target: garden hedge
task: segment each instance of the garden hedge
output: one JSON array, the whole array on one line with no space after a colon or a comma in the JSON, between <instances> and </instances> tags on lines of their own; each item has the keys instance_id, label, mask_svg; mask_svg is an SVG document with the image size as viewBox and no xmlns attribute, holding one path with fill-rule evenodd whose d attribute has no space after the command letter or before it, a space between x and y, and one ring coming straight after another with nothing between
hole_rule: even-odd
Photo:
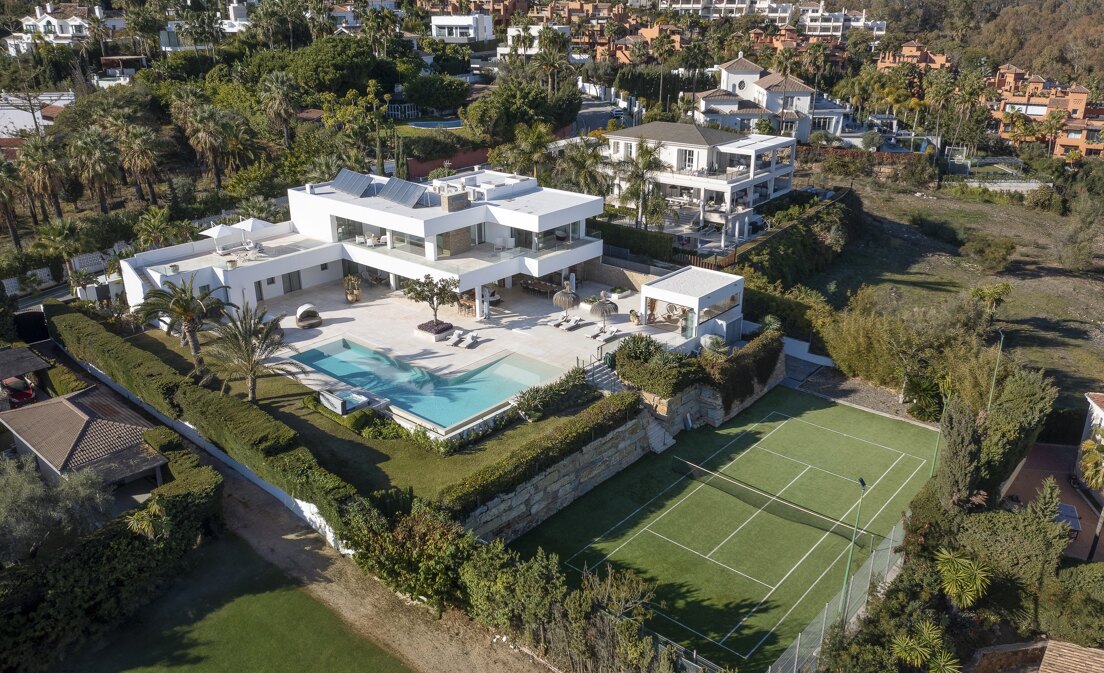
<instances>
[{"instance_id":1,"label":"garden hedge","mask_svg":"<svg viewBox=\"0 0 1104 673\"><path fill-rule=\"evenodd\" d=\"M587 224L588 230L601 231L603 243L607 245L629 249L632 253L649 257L661 261L670 261L674 253L674 237L670 234L654 231L650 231L594 219L590 219Z\"/></svg>"},{"instance_id":2,"label":"garden hedge","mask_svg":"<svg viewBox=\"0 0 1104 673\"><path fill-rule=\"evenodd\" d=\"M736 403L743 402L754 393L756 384L764 387L773 372L783 351L783 342L781 332L769 331L761 334L753 339L745 346L724 357L715 356L702 358L702 363L712 386L720 392L726 413Z\"/></svg>"},{"instance_id":3,"label":"garden hedge","mask_svg":"<svg viewBox=\"0 0 1104 673\"><path fill-rule=\"evenodd\" d=\"M601 396L601 392L587 381L583 368L575 366L558 379L548 384L530 387L517 395L515 405L521 415L529 422L535 422L545 416L589 404Z\"/></svg>"},{"instance_id":4,"label":"garden hedge","mask_svg":"<svg viewBox=\"0 0 1104 673\"><path fill-rule=\"evenodd\" d=\"M511 490L595 440L622 426L638 414L640 407L639 396L633 392L619 392L603 398L544 435L533 438L503 459L443 488L440 497L444 505L460 516L468 515L482 503Z\"/></svg>"},{"instance_id":5,"label":"garden hedge","mask_svg":"<svg viewBox=\"0 0 1104 673\"><path fill-rule=\"evenodd\" d=\"M152 492L167 517L167 535L153 539L131 532L122 516L60 551L0 571L0 672L44 670L71 647L129 617L158 594L159 589L176 575L185 556L220 515L222 478L213 468L199 465L197 455L185 448L181 439L165 427L146 433L146 442L166 455L172 480Z\"/></svg>"}]
</instances>

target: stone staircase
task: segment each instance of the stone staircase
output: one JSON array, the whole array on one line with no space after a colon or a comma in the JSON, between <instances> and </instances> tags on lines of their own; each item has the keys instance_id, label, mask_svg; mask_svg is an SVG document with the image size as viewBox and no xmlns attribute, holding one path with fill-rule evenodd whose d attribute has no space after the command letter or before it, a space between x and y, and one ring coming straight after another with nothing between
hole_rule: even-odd
<instances>
[{"instance_id":1,"label":"stone staircase","mask_svg":"<svg viewBox=\"0 0 1104 673\"><path fill-rule=\"evenodd\" d=\"M625 387L615 373L601 360L597 360L590 363L584 367L586 379L590 384L605 392L611 393L625 391Z\"/></svg>"},{"instance_id":2,"label":"stone staircase","mask_svg":"<svg viewBox=\"0 0 1104 673\"><path fill-rule=\"evenodd\" d=\"M645 426L650 446L653 452L661 453L675 444L675 440L659 422L649 413L645 413Z\"/></svg>"}]
</instances>

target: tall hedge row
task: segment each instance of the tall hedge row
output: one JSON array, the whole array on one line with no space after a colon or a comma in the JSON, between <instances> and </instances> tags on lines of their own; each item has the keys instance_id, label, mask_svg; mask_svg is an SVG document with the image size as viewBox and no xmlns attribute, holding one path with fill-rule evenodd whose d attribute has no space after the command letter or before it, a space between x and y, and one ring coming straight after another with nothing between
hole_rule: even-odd
<instances>
[{"instance_id":1,"label":"tall hedge row","mask_svg":"<svg viewBox=\"0 0 1104 673\"><path fill-rule=\"evenodd\" d=\"M167 534L151 539L130 531L124 519L119 517L59 553L41 556L32 561L0 570L0 672L46 670L63 651L129 617L157 594L158 589L175 575L184 556L196 543L210 523L220 517L222 478L213 468L199 465L197 455L185 448L179 437L164 427L148 432L146 442L169 458L168 468L173 480L154 490L154 497L165 511Z\"/></svg>"},{"instance_id":2,"label":"tall hedge row","mask_svg":"<svg viewBox=\"0 0 1104 673\"><path fill-rule=\"evenodd\" d=\"M236 397L222 395L199 386L170 367L155 355L130 344L92 319L56 301L47 301L44 308L51 335L75 356L92 364L162 413L193 425L202 435L259 476L292 496L316 505L328 523L340 533L344 506L358 494L354 487L319 465L309 450L301 446L295 431L260 408Z\"/></svg>"},{"instance_id":3,"label":"tall hedge row","mask_svg":"<svg viewBox=\"0 0 1104 673\"><path fill-rule=\"evenodd\" d=\"M444 488L439 495L445 506L461 516L469 513L485 502L502 493L510 491L547 468L631 420L639 411L639 396L632 392L619 392L604 398L583 410L561 425L544 435L533 438L502 459Z\"/></svg>"},{"instance_id":4,"label":"tall hedge row","mask_svg":"<svg viewBox=\"0 0 1104 673\"><path fill-rule=\"evenodd\" d=\"M749 398L754 394L756 385L765 386L776 366L783 351L782 333L775 331L767 331L752 339L745 347L736 349L726 357L707 356L700 359L712 386L720 392L726 412L730 411L732 406Z\"/></svg>"},{"instance_id":5,"label":"tall hedge row","mask_svg":"<svg viewBox=\"0 0 1104 673\"><path fill-rule=\"evenodd\" d=\"M665 232L650 231L599 220L592 219L587 222L588 230L601 232L603 243L611 246L626 248L635 254L647 256L660 261L670 261L674 253L673 236Z\"/></svg>"}]
</instances>

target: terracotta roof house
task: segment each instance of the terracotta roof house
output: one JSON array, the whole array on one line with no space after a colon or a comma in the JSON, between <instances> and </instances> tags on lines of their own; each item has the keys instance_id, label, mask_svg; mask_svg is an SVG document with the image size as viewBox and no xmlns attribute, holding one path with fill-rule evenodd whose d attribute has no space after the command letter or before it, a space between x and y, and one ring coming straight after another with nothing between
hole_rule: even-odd
<instances>
[{"instance_id":1,"label":"terracotta roof house","mask_svg":"<svg viewBox=\"0 0 1104 673\"><path fill-rule=\"evenodd\" d=\"M1038 670L1039 673L1081 673L1100 672L1104 671L1104 650L1084 647L1061 641L1049 641L1043 659Z\"/></svg>"},{"instance_id":2,"label":"terracotta roof house","mask_svg":"<svg viewBox=\"0 0 1104 673\"><path fill-rule=\"evenodd\" d=\"M142 435L152 425L112 395L95 386L87 389L20 408L0 413L0 422L13 434L16 451L22 455L34 455L42 477L52 484L65 478L68 473L80 470L93 470L108 484L124 484L151 475L161 484L161 467L167 463L167 459L147 446Z\"/></svg>"},{"instance_id":3,"label":"terracotta roof house","mask_svg":"<svg viewBox=\"0 0 1104 673\"><path fill-rule=\"evenodd\" d=\"M1052 112L1061 112L1066 118L1066 125L1055 138L1031 138L1031 140L1053 144L1053 155L1059 158L1076 151L1082 158L1104 157L1104 102L1091 100L1091 90L1081 85L1064 86L1038 75L1031 75L1013 66L1007 65L1001 67L988 83L997 89L999 97L990 107L994 126L1001 137L1011 141L1012 135L1005 122L1005 113L1018 112L1038 122Z\"/></svg>"}]
</instances>

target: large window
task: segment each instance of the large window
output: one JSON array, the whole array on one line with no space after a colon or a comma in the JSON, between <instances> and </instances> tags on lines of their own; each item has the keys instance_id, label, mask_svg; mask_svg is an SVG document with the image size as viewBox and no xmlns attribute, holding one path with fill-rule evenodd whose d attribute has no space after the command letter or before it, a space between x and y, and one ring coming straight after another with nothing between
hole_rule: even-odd
<instances>
[{"instance_id":1,"label":"large window","mask_svg":"<svg viewBox=\"0 0 1104 673\"><path fill-rule=\"evenodd\" d=\"M394 247L415 254L424 255L425 251L425 239L419 236L398 232L392 232L395 240Z\"/></svg>"},{"instance_id":2,"label":"large window","mask_svg":"<svg viewBox=\"0 0 1104 673\"><path fill-rule=\"evenodd\" d=\"M301 277L299 271L294 271L289 273L283 274L282 278L283 286L283 291L285 294L290 292L297 291L302 289Z\"/></svg>"},{"instance_id":3,"label":"large window","mask_svg":"<svg viewBox=\"0 0 1104 673\"><path fill-rule=\"evenodd\" d=\"M812 120L812 130L815 131L819 130L826 131L831 131L833 127L833 117L814 117Z\"/></svg>"},{"instance_id":4,"label":"large window","mask_svg":"<svg viewBox=\"0 0 1104 673\"><path fill-rule=\"evenodd\" d=\"M363 235L363 224L356 221L340 217L336 217L338 241L354 240L356 236Z\"/></svg>"}]
</instances>

